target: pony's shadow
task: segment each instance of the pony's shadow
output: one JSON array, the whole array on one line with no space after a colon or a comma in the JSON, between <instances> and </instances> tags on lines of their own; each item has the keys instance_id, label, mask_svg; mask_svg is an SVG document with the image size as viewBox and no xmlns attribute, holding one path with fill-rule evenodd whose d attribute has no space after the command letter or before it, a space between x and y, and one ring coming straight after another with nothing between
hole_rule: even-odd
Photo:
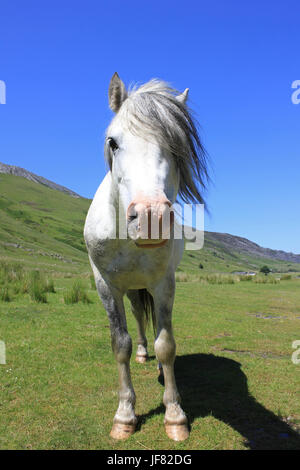
<instances>
[{"instance_id":1,"label":"pony's shadow","mask_svg":"<svg viewBox=\"0 0 300 470\"><path fill-rule=\"evenodd\" d=\"M209 354L191 354L177 357L175 363L175 372L178 388L181 395L183 408L187 414L191 424L195 418L211 415L229 425L245 438L245 446L251 449L300 449L300 435L296 432L286 423L255 400L248 390L246 375L242 372L240 363L234 360ZM164 413L164 408L162 405L139 417L141 424L153 415ZM163 385L163 377L159 377L159 382Z\"/></svg>"}]
</instances>

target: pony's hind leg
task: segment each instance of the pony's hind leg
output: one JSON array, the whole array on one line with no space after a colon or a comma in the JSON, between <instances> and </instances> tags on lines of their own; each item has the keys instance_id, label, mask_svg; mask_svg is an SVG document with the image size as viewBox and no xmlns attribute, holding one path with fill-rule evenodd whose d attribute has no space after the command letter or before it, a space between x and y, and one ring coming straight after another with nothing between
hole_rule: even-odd
<instances>
[{"instance_id":1,"label":"pony's hind leg","mask_svg":"<svg viewBox=\"0 0 300 470\"><path fill-rule=\"evenodd\" d=\"M180 396L177 389L174 372L174 366L176 350L176 346L172 330L172 320L171 320L175 286L171 275L170 277L163 280L153 293L154 297L155 311L157 315L158 326L157 337L155 343L155 350L157 358L163 369L165 389L163 399L166 409L164 422L166 431L168 437L176 441L182 441L188 438L189 434L187 418L180 405Z\"/></svg>"},{"instance_id":2,"label":"pony's hind leg","mask_svg":"<svg viewBox=\"0 0 300 470\"><path fill-rule=\"evenodd\" d=\"M141 363L145 363L148 358L147 343L147 339L145 333L145 313L143 304L140 298L139 290L130 290L126 293L131 303L131 309L137 323L138 343L136 355L136 362Z\"/></svg>"}]
</instances>

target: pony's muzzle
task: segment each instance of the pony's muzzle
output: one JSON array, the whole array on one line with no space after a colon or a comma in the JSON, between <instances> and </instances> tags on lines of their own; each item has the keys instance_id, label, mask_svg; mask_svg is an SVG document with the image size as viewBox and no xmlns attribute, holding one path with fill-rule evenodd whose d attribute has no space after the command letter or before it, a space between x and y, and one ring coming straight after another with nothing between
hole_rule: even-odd
<instances>
[{"instance_id":1,"label":"pony's muzzle","mask_svg":"<svg viewBox=\"0 0 300 470\"><path fill-rule=\"evenodd\" d=\"M137 246L142 247L153 247L164 244L171 237L172 227L174 223L174 214L171 202L165 198L164 199L152 200L136 200L132 201L127 210L127 219L128 233L131 239L135 241Z\"/></svg>"}]
</instances>

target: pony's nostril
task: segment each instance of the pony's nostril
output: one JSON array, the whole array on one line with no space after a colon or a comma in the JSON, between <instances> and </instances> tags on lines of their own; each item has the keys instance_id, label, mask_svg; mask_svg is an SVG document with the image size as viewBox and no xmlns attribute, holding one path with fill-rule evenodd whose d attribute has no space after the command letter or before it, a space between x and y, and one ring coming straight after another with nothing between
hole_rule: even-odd
<instances>
[{"instance_id":1,"label":"pony's nostril","mask_svg":"<svg viewBox=\"0 0 300 470\"><path fill-rule=\"evenodd\" d=\"M138 211L136 209L136 205L135 203L131 203L128 208L127 213L127 223L130 224L128 223L132 222L138 218Z\"/></svg>"},{"instance_id":2,"label":"pony's nostril","mask_svg":"<svg viewBox=\"0 0 300 470\"><path fill-rule=\"evenodd\" d=\"M138 216L137 212L136 214L128 215L128 218L127 216L128 223L129 223L135 220L135 218L136 220Z\"/></svg>"},{"instance_id":3,"label":"pony's nostril","mask_svg":"<svg viewBox=\"0 0 300 470\"><path fill-rule=\"evenodd\" d=\"M127 216L127 222L130 223L134 221L138 218L138 213L134 208L130 208L132 209L128 211Z\"/></svg>"}]
</instances>

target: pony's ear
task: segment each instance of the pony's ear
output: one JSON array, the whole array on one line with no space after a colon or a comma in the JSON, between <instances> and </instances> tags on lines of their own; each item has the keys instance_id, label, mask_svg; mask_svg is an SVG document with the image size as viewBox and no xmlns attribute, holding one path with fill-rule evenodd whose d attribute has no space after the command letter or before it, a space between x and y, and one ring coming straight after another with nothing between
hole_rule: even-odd
<instances>
[{"instance_id":1,"label":"pony's ear","mask_svg":"<svg viewBox=\"0 0 300 470\"><path fill-rule=\"evenodd\" d=\"M189 88L186 88L184 92L179 95L176 96L176 98L180 103L185 104L188 97Z\"/></svg>"},{"instance_id":2,"label":"pony's ear","mask_svg":"<svg viewBox=\"0 0 300 470\"><path fill-rule=\"evenodd\" d=\"M118 112L121 106L126 99L127 97L127 92L124 84L118 75L116 71L111 79L109 87L108 96L109 94L109 105L112 111L116 113Z\"/></svg>"}]
</instances>

